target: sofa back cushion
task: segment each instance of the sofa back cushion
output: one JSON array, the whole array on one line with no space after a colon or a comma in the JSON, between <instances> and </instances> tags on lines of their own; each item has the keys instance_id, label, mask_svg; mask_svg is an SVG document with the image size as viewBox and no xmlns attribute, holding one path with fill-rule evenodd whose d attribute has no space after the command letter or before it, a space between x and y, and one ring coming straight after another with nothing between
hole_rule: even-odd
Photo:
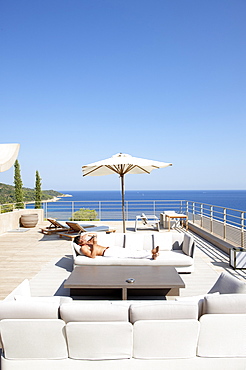
<instances>
[{"instance_id":1,"label":"sofa back cushion","mask_svg":"<svg viewBox=\"0 0 246 370\"><path fill-rule=\"evenodd\" d=\"M97 232L97 243L102 246L107 247L109 247L118 246L123 248L124 246L124 240L125 236L124 233L112 233L108 234L99 232L98 234ZM89 229L88 230L89 232Z\"/></svg>"},{"instance_id":2,"label":"sofa back cushion","mask_svg":"<svg viewBox=\"0 0 246 370\"><path fill-rule=\"evenodd\" d=\"M144 240L144 235L139 234L135 233L137 234L126 233L125 236L125 247L126 249L135 250L143 250ZM150 247L149 249L151 249Z\"/></svg>"},{"instance_id":3,"label":"sofa back cushion","mask_svg":"<svg viewBox=\"0 0 246 370\"><path fill-rule=\"evenodd\" d=\"M134 340L133 355L134 358L145 359L156 359L179 358L192 358L196 356L196 350L200 323L196 320L149 320L147 321L137 321L133 327L133 336Z\"/></svg>"},{"instance_id":4,"label":"sofa back cushion","mask_svg":"<svg viewBox=\"0 0 246 370\"><path fill-rule=\"evenodd\" d=\"M6 301L0 302L0 320L5 319L58 319L59 302L37 302L28 300L23 302L21 301Z\"/></svg>"},{"instance_id":5,"label":"sofa back cushion","mask_svg":"<svg viewBox=\"0 0 246 370\"><path fill-rule=\"evenodd\" d=\"M110 302L100 303L96 302L94 303L90 303L78 302L74 301L74 302L62 304L60 307L60 315L62 319L66 322L76 322L80 321L87 322L99 322L128 321L128 306L114 305L110 304Z\"/></svg>"},{"instance_id":6,"label":"sofa back cushion","mask_svg":"<svg viewBox=\"0 0 246 370\"><path fill-rule=\"evenodd\" d=\"M200 331L198 343L197 355L201 357L246 357L246 315L242 314L213 314L209 315L203 315L200 319Z\"/></svg>"},{"instance_id":7,"label":"sofa back cushion","mask_svg":"<svg viewBox=\"0 0 246 370\"><path fill-rule=\"evenodd\" d=\"M176 301L187 302L193 302L198 304L198 317L199 319L201 315L205 313L204 310L204 299L205 295L198 295L200 296L184 297L176 297L175 299ZM217 292L215 293L212 294L214 295L219 295L219 293Z\"/></svg>"},{"instance_id":8,"label":"sofa back cushion","mask_svg":"<svg viewBox=\"0 0 246 370\"><path fill-rule=\"evenodd\" d=\"M186 232L184 235L183 245L182 243L182 249L183 253L184 253L189 256L193 256L193 247L194 241L193 237L189 235Z\"/></svg>"},{"instance_id":9,"label":"sofa back cushion","mask_svg":"<svg viewBox=\"0 0 246 370\"><path fill-rule=\"evenodd\" d=\"M17 295L25 296L26 297L31 297L30 284L28 279L25 279L6 297L5 297L4 301L10 301L15 299L13 298Z\"/></svg>"},{"instance_id":10,"label":"sofa back cushion","mask_svg":"<svg viewBox=\"0 0 246 370\"><path fill-rule=\"evenodd\" d=\"M75 359L101 360L116 359L124 359L132 357L132 325L128 322L102 322L96 323L90 322L86 323L78 322L71 322L67 324L66 329L69 353L69 357Z\"/></svg>"},{"instance_id":11,"label":"sofa back cushion","mask_svg":"<svg viewBox=\"0 0 246 370\"><path fill-rule=\"evenodd\" d=\"M38 303L42 302L47 303L55 303L59 304L72 302L74 300L70 297L64 296L45 296L29 297L18 295L14 297L15 299L15 301L29 303L37 302Z\"/></svg>"},{"instance_id":12,"label":"sofa back cushion","mask_svg":"<svg viewBox=\"0 0 246 370\"><path fill-rule=\"evenodd\" d=\"M204 298L203 309L203 313L208 314L246 314L246 294L227 294L217 295L214 294L210 295L206 295Z\"/></svg>"},{"instance_id":13,"label":"sofa back cushion","mask_svg":"<svg viewBox=\"0 0 246 370\"><path fill-rule=\"evenodd\" d=\"M134 304L130 305L129 312L130 318L130 322L133 323L140 320L167 320L190 319L198 319L198 302L185 302L169 301L165 301L161 303L150 303Z\"/></svg>"},{"instance_id":14,"label":"sofa back cushion","mask_svg":"<svg viewBox=\"0 0 246 370\"><path fill-rule=\"evenodd\" d=\"M63 359L68 357L67 347L65 335L65 323L61 320L30 320L2 320L0 323L0 328L4 351L4 357L11 360L20 359Z\"/></svg>"},{"instance_id":15,"label":"sofa back cushion","mask_svg":"<svg viewBox=\"0 0 246 370\"><path fill-rule=\"evenodd\" d=\"M159 233L153 234L153 244L154 248L158 246L160 247L160 250L164 251L168 251L172 250L172 243L173 245L172 237L172 233L170 232L166 232L168 233Z\"/></svg>"},{"instance_id":16,"label":"sofa back cushion","mask_svg":"<svg viewBox=\"0 0 246 370\"><path fill-rule=\"evenodd\" d=\"M143 248L144 250L148 250L149 251L153 249L153 234L151 233L144 233L143 238Z\"/></svg>"},{"instance_id":17,"label":"sofa back cushion","mask_svg":"<svg viewBox=\"0 0 246 370\"><path fill-rule=\"evenodd\" d=\"M218 292L221 294L246 294L246 283L242 281L228 273L224 272L222 272L219 277L218 279L208 293L211 293Z\"/></svg>"}]
</instances>

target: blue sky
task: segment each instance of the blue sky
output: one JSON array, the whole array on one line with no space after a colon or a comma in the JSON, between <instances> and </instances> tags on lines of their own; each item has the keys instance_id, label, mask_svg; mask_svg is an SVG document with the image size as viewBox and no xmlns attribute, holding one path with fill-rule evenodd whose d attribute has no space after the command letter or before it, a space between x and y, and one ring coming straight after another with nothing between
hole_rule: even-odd
<instances>
[{"instance_id":1,"label":"blue sky","mask_svg":"<svg viewBox=\"0 0 246 370\"><path fill-rule=\"evenodd\" d=\"M246 0L0 0L0 58L1 62L0 97L1 143L17 142L21 144L19 159L24 186L34 187L36 169L42 178L42 189L69 190L119 190L119 178L115 175L100 177L82 177L81 166L123 152L139 157L173 163L172 167L154 171L149 175L128 175L125 180L126 190L245 189L246 179L245 163L246 111L246 37ZM13 184L13 168L0 174L0 182Z\"/></svg>"}]
</instances>

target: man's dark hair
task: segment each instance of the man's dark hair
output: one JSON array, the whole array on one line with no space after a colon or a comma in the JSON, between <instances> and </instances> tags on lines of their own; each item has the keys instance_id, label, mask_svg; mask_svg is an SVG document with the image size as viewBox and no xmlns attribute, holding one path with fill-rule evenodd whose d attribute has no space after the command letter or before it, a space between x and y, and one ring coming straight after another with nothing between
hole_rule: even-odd
<instances>
[{"instance_id":1,"label":"man's dark hair","mask_svg":"<svg viewBox=\"0 0 246 370\"><path fill-rule=\"evenodd\" d=\"M79 235L75 237L73 241L74 243L79 244L80 236L81 235Z\"/></svg>"}]
</instances>

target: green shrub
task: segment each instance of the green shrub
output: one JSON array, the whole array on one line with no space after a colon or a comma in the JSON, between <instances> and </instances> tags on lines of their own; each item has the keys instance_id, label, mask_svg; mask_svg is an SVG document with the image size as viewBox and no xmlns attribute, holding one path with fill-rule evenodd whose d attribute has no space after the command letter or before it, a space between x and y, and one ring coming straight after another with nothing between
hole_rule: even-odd
<instances>
[{"instance_id":1,"label":"green shrub","mask_svg":"<svg viewBox=\"0 0 246 370\"><path fill-rule=\"evenodd\" d=\"M87 208L82 208L78 211L74 212L72 218L70 218L70 220L79 221L87 221L98 220L97 218L97 214L96 210L86 209Z\"/></svg>"}]
</instances>

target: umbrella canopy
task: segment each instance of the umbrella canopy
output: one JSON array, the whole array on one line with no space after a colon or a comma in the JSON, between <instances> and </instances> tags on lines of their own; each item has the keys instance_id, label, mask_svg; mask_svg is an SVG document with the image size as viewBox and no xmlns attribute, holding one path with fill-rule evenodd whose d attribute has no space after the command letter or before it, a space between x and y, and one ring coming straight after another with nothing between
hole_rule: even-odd
<instances>
[{"instance_id":1,"label":"umbrella canopy","mask_svg":"<svg viewBox=\"0 0 246 370\"><path fill-rule=\"evenodd\" d=\"M169 166L173 164L163 162L155 161L134 157L128 154L118 153L110 158L82 166L83 176L88 176L86 175L95 176L100 176L109 175L114 173L118 174L121 178L122 200L123 227L123 231L125 232L125 224L124 201L124 174L149 174L152 170Z\"/></svg>"},{"instance_id":2,"label":"umbrella canopy","mask_svg":"<svg viewBox=\"0 0 246 370\"><path fill-rule=\"evenodd\" d=\"M14 163L18 155L20 144L0 144L0 172L3 172L9 169Z\"/></svg>"}]
</instances>

